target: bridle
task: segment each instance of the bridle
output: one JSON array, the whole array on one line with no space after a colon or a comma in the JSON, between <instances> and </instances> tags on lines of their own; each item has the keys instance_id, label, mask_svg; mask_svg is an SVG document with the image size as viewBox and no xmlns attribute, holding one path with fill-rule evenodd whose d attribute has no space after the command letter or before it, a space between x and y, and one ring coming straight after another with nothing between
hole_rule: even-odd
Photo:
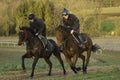
<instances>
[{"instance_id":1,"label":"bridle","mask_svg":"<svg viewBox=\"0 0 120 80\"><path fill-rule=\"evenodd\" d=\"M28 34L27 36L27 31L25 30L20 30L20 32L24 33L24 40L23 38L22 42L27 40Z\"/></svg>"}]
</instances>

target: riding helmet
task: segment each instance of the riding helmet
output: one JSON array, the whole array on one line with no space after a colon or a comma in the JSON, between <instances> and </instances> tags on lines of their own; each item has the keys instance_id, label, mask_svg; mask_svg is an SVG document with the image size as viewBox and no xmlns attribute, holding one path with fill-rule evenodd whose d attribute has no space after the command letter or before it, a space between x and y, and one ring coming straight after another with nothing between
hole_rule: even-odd
<instances>
[{"instance_id":1,"label":"riding helmet","mask_svg":"<svg viewBox=\"0 0 120 80\"><path fill-rule=\"evenodd\" d=\"M62 12L62 16L68 15L69 13L69 12L65 7Z\"/></svg>"},{"instance_id":2,"label":"riding helmet","mask_svg":"<svg viewBox=\"0 0 120 80\"><path fill-rule=\"evenodd\" d=\"M35 16L32 12L30 15L29 13L28 19L30 20L35 18Z\"/></svg>"}]
</instances>

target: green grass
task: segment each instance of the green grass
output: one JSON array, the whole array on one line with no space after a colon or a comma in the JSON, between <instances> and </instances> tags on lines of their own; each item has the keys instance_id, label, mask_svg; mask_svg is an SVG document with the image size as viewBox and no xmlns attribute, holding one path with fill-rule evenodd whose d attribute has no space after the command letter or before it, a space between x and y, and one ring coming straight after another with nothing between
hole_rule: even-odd
<instances>
[{"instance_id":1,"label":"green grass","mask_svg":"<svg viewBox=\"0 0 120 80\"><path fill-rule=\"evenodd\" d=\"M78 75L80 74L74 75L70 75L58 78L49 78L49 80L119 80L120 76L119 77L120 71L119 69L119 71L114 69L113 70L105 72L98 72L94 73L90 74L92 73L88 74L84 75L85 74Z\"/></svg>"},{"instance_id":2,"label":"green grass","mask_svg":"<svg viewBox=\"0 0 120 80\"><path fill-rule=\"evenodd\" d=\"M119 55L120 57L120 52L116 51L104 51L102 55L98 54L96 55L92 55L93 57L94 58L98 61L94 63L90 63L94 65L98 65L101 66L99 65L104 66L108 65L106 66L113 65L120 65L120 64L119 60L120 62L119 58L120 59Z\"/></svg>"},{"instance_id":3,"label":"green grass","mask_svg":"<svg viewBox=\"0 0 120 80\"><path fill-rule=\"evenodd\" d=\"M8 47L10 48L0 48L0 72L12 71L21 70L21 57L25 52L25 50L24 49L20 47L16 48L12 48ZM37 62L36 70L41 70L48 69L48 65L47 64L42 57L41 59L40 57L38 64ZM53 64L53 68L61 68L61 66L58 60L56 60L57 58L53 56L51 58L52 63L54 63L56 64ZM27 69L31 69L33 61L33 58L28 58L30 59L25 59L25 64ZM67 66L67 63L64 64Z\"/></svg>"},{"instance_id":4,"label":"green grass","mask_svg":"<svg viewBox=\"0 0 120 80\"><path fill-rule=\"evenodd\" d=\"M89 65L88 64L88 74L85 75L81 72L76 75L72 72L69 66L64 59L65 69L67 70L68 74L64 76L63 77L61 65L60 64L57 59L53 56L52 55L51 60L53 64L53 75L57 70L62 72L58 73L55 77L54 75L52 76L48 77L48 76L39 77L43 80L119 80L120 76L119 77L120 71L120 53L119 51L107 51L107 50L102 53L104 54L96 54L92 53L92 54ZM16 47L12 48L12 47L7 48L3 47L5 48L0 48L0 75L3 76L12 74L8 72L11 72L18 71L18 73L22 71L21 64L21 57L26 51L25 52L25 47ZM37 63L35 71L38 72L40 72L42 75L42 72L46 72L47 75L48 67L47 63L43 60L45 59L39 59L39 62ZM33 60L32 58L30 59L25 59L25 63L27 71L31 72L32 62L33 64ZM78 59L77 66L81 66L82 64L81 59ZM89 69L90 68L92 68L93 66L93 69ZM29 78L29 73L28 76ZM34 79L36 80L36 78Z\"/></svg>"}]
</instances>

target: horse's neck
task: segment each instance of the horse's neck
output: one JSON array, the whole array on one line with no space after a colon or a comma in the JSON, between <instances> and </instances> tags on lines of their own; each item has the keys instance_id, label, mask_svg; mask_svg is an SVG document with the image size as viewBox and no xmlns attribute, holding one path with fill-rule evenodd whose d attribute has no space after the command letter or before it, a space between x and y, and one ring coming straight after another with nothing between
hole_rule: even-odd
<instances>
[{"instance_id":1,"label":"horse's neck","mask_svg":"<svg viewBox=\"0 0 120 80\"><path fill-rule=\"evenodd\" d=\"M71 47L77 44L76 43L76 42L74 38L70 35L70 36L67 37L66 42L66 46Z\"/></svg>"},{"instance_id":2,"label":"horse's neck","mask_svg":"<svg viewBox=\"0 0 120 80\"><path fill-rule=\"evenodd\" d=\"M29 31L28 33L28 37L27 40L29 41L30 45L34 45L36 40L36 39L33 34L32 35Z\"/></svg>"},{"instance_id":3,"label":"horse's neck","mask_svg":"<svg viewBox=\"0 0 120 80\"><path fill-rule=\"evenodd\" d=\"M29 32L28 37L30 47L31 46L41 45L42 43L39 38L34 36L34 35Z\"/></svg>"}]
</instances>

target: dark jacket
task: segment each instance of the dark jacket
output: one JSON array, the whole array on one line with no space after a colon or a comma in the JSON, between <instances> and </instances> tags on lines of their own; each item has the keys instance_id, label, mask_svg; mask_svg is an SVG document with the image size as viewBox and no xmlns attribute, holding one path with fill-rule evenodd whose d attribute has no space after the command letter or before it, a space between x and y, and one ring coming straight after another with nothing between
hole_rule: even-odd
<instances>
[{"instance_id":1,"label":"dark jacket","mask_svg":"<svg viewBox=\"0 0 120 80\"><path fill-rule=\"evenodd\" d=\"M46 26L42 20L40 19L34 19L34 22L30 22L30 29L34 35L35 34L37 33L42 35L45 37L46 37Z\"/></svg>"},{"instance_id":2,"label":"dark jacket","mask_svg":"<svg viewBox=\"0 0 120 80\"><path fill-rule=\"evenodd\" d=\"M79 29L80 25L79 20L74 14L69 14L69 15L68 19L64 19L63 17L63 22L64 26L68 27L68 26L72 29L76 31L78 33L79 33Z\"/></svg>"}]
</instances>

